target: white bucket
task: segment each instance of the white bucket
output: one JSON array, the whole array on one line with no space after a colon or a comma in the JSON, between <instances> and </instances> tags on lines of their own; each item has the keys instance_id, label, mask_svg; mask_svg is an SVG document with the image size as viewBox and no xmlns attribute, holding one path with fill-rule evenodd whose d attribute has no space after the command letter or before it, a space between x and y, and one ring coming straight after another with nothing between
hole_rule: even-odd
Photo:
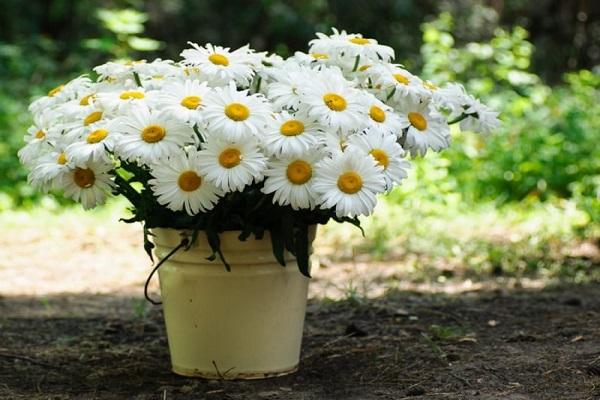
<instances>
[{"instance_id":1,"label":"white bucket","mask_svg":"<svg viewBox=\"0 0 600 400\"><path fill-rule=\"evenodd\" d=\"M285 252L286 268L279 265L273 255L271 241L267 232L262 240L257 240L252 236L245 241L238 241L239 232L220 233L221 249L225 258L231 266L231 272L227 271L218 257L213 261L206 260L212 253L205 234L201 231L196 242L188 251L181 249L159 268L159 275L164 314L173 371L179 375L218 379L256 379L283 375L294 372L298 368L309 280L299 272L295 258L290 253ZM161 259L180 243L182 232L170 229L153 229L156 258ZM315 227L310 230L310 243L314 239Z\"/></svg>"}]
</instances>

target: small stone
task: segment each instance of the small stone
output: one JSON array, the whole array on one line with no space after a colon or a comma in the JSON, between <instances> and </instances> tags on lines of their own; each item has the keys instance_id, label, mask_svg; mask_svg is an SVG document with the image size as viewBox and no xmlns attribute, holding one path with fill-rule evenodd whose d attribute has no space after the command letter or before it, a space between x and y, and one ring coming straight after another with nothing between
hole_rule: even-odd
<instances>
[{"instance_id":1,"label":"small stone","mask_svg":"<svg viewBox=\"0 0 600 400\"><path fill-rule=\"evenodd\" d=\"M416 386L407 390L406 395L407 396L420 396L425 394L426 393L424 389L420 386Z\"/></svg>"}]
</instances>

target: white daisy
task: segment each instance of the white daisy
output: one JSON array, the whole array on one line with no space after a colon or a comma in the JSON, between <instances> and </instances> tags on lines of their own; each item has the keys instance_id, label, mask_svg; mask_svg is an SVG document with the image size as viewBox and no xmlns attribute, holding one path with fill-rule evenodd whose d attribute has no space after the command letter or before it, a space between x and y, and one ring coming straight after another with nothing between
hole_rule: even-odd
<instances>
[{"instance_id":1,"label":"white daisy","mask_svg":"<svg viewBox=\"0 0 600 400\"><path fill-rule=\"evenodd\" d=\"M301 86L306 82L311 80L311 78L314 74L314 71L307 67L297 65L296 63L287 62L283 67L277 68L270 68L265 71L269 76L272 81L268 84L267 91L267 97L272 100L273 104L276 109L289 109L298 110L301 102L299 91Z\"/></svg>"},{"instance_id":2,"label":"white daisy","mask_svg":"<svg viewBox=\"0 0 600 400\"><path fill-rule=\"evenodd\" d=\"M72 165L69 161L69 157L65 150L65 146L62 142L60 144L53 146L49 152L42 156L36 161L36 165L28 176L28 183L34 187L38 188L45 192L56 186L56 185L62 178L66 174L70 172Z\"/></svg>"},{"instance_id":3,"label":"white daisy","mask_svg":"<svg viewBox=\"0 0 600 400\"><path fill-rule=\"evenodd\" d=\"M404 159L404 151L401 146L397 143L395 135L386 134L373 128L369 128L363 133L350 136L348 143L348 151L357 151L371 155L378 165L382 167L386 182L386 186L388 191L392 189L394 184L398 184L408 176L407 171L410 167L410 163Z\"/></svg>"},{"instance_id":4,"label":"white daisy","mask_svg":"<svg viewBox=\"0 0 600 400\"><path fill-rule=\"evenodd\" d=\"M185 50L180 54L184 59L182 63L189 66L195 66L199 67L203 74L210 78L210 82L214 85L224 85L234 81L243 86L248 86L252 79L255 68L261 63L261 57L255 54L247 45L233 51L228 48L207 44L203 47L193 42L187 42L194 48Z\"/></svg>"},{"instance_id":5,"label":"white daisy","mask_svg":"<svg viewBox=\"0 0 600 400\"><path fill-rule=\"evenodd\" d=\"M205 175L207 180L214 183L218 187L226 192L237 191L242 191L245 186L255 182L259 182L263 179L263 175L266 163L266 157L261 153L257 144L253 139L245 139L239 142L234 142L214 137L209 137L204 149L199 152L198 159L198 164Z\"/></svg>"},{"instance_id":6,"label":"white daisy","mask_svg":"<svg viewBox=\"0 0 600 400\"><path fill-rule=\"evenodd\" d=\"M114 185L108 172L114 167L110 164L98 163L89 163L83 166L74 168L62 175L57 187L63 189L65 196L70 198L82 204L84 209L89 209L104 203L107 195L111 190Z\"/></svg>"},{"instance_id":7,"label":"white daisy","mask_svg":"<svg viewBox=\"0 0 600 400\"><path fill-rule=\"evenodd\" d=\"M205 178L199 166L198 152L191 148L187 153L173 155L152 166L151 174L155 178L148 181L159 203L174 211L185 210L190 216L213 209L223 192Z\"/></svg>"},{"instance_id":8,"label":"white daisy","mask_svg":"<svg viewBox=\"0 0 600 400\"><path fill-rule=\"evenodd\" d=\"M390 61L394 58L394 50L390 47L378 44L377 40L368 38L364 38L361 34L348 34L344 29L340 32L336 29L332 27L333 35L328 35L321 33L316 33L318 39L314 39L309 42L310 48L309 52L324 53L326 54L334 52L338 53L341 57L350 58L354 58L358 57L364 59Z\"/></svg>"},{"instance_id":9,"label":"white daisy","mask_svg":"<svg viewBox=\"0 0 600 400\"><path fill-rule=\"evenodd\" d=\"M449 126L445 118L430 107L430 103L423 101L415 101L408 98L401 105L398 110L402 124L405 129L405 140L403 146L405 149L409 150L412 156L420 155L424 156L429 148L438 152L450 146L450 131Z\"/></svg>"},{"instance_id":10,"label":"white daisy","mask_svg":"<svg viewBox=\"0 0 600 400\"><path fill-rule=\"evenodd\" d=\"M433 92L432 97L432 102L438 108L442 108L450 111L450 118L454 118L462 114L465 106L468 102L468 95L462 85L457 83L447 83L447 84Z\"/></svg>"},{"instance_id":11,"label":"white daisy","mask_svg":"<svg viewBox=\"0 0 600 400\"><path fill-rule=\"evenodd\" d=\"M64 119L63 122L55 125L54 130L58 132L67 140L73 142L81 138L84 133L91 125L98 123L102 123L106 121L109 114L97 103L92 104L84 107L74 108L70 110L74 114L63 114Z\"/></svg>"},{"instance_id":12,"label":"white daisy","mask_svg":"<svg viewBox=\"0 0 600 400\"><path fill-rule=\"evenodd\" d=\"M97 93L96 98L96 103L98 104L107 111L117 111L125 113L133 106L138 106L146 104L147 96L148 94L144 88L136 87L125 88L119 87L115 87L113 90Z\"/></svg>"},{"instance_id":13,"label":"white daisy","mask_svg":"<svg viewBox=\"0 0 600 400\"><path fill-rule=\"evenodd\" d=\"M169 81L163 86L159 95L152 98L150 103L153 107L170 112L176 118L185 123L196 124L201 120L199 110L204 106L203 102L205 97L211 89L207 85L205 81L201 83L197 80L186 80L184 81Z\"/></svg>"},{"instance_id":14,"label":"white daisy","mask_svg":"<svg viewBox=\"0 0 600 400\"><path fill-rule=\"evenodd\" d=\"M283 110L282 112L274 115L275 120L266 131L262 139L265 148L268 153L276 156L281 155L295 155L307 152L317 144L323 135L318 124L316 123L304 113L291 114Z\"/></svg>"},{"instance_id":15,"label":"white daisy","mask_svg":"<svg viewBox=\"0 0 600 400\"><path fill-rule=\"evenodd\" d=\"M249 95L248 90L238 91L232 81L229 86L222 88L216 88L205 96L205 107L200 114L206 123L209 133L218 134L228 140L237 141L252 135L259 135L270 122L270 116L272 112L270 105L264 97L259 94Z\"/></svg>"},{"instance_id":16,"label":"white daisy","mask_svg":"<svg viewBox=\"0 0 600 400\"><path fill-rule=\"evenodd\" d=\"M477 99L469 95L467 101L468 101L463 112L468 117L459 123L462 130L468 130L488 134L500 126L500 121L498 118L499 113L494 111L487 106L483 104Z\"/></svg>"},{"instance_id":17,"label":"white daisy","mask_svg":"<svg viewBox=\"0 0 600 400\"><path fill-rule=\"evenodd\" d=\"M51 107L65 103L68 101L78 97L81 93L89 90L88 88L93 84L89 77L85 76L81 76L63 84L62 84L52 89L44 96L32 102L29 107L29 111L36 114Z\"/></svg>"},{"instance_id":18,"label":"white daisy","mask_svg":"<svg viewBox=\"0 0 600 400\"><path fill-rule=\"evenodd\" d=\"M376 194L381 193L385 190L385 180L382 167L377 165L373 158L359 152L347 150L342 155L331 158L326 158L317 164L316 175L313 179L313 189L319 196L317 203L324 209L335 208L336 215L340 217L347 216L370 215L376 204Z\"/></svg>"},{"instance_id":19,"label":"white daisy","mask_svg":"<svg viewBox=\"0 0 600 400\"><path fill-rule=\"evenodd\" d=\"M297 51L291 59L295 62L288 64L307 66L330 65L335 65L334 56L326 52L313 52L308 54L303 52Z\"/></svg>"},{"instance_id":20,"label":"white daisy","mask_svg":"<svg viewBox=\"0 0 600 400\"><path fill-rule=\"evenodd\" d=\"M367 127L369 127L383 133L391 133L396 134L402 129L402 124L399 117L391 107L385 104L370 94L365 96L364 97L364 104L368 111Z\"/></svg>"},{"instance_id":21,"label":"white daisy","mask_svg":"<svg viewBox=\"0 0 600 400\"><path fill-rule=\"evenodd\" d=\"M103 120L86 127L78 141L71 144L67 147L67 152L70 156L74 164L78 165L83 164L89 161L109 163L110 159L109 152L113 151L115 145L119 139L119 132L120 124L117 118L110 120Z\"/></svg>"},{"instance_id":22,"label":"white daisy","mask_svg":"<svg viewBox=\"0 0 600 400\"><path fill-rule=\"evenodd\" d=\"M128 115L119 119L118 131L121 133L115 146L115 153L122 158L133 161L139 160L143 163L157 162L159 159L180 151L183 146L194 142L194 133L192 128L180 122L169 113L151 110L147 107L136 107L131 109Z\"/></svg>"},{"instance_id":23,"label":"white daisy","mask_svg":"<svg viewBox=\"0 0 600 400\"><path fill-rule=\"evenodd\" d=\"M52 136L52 130L51 128L54 122L55 114L50 110L46 110L46 111L34 114L33 117L33 125L29 127L24 138L26 145L18 151L18 156L22 164L31 167L37 158L45 153L49 150L49 140Z\"/></svg>"},{"instance_id":24,"label":"white daisy","mask_svg":"<svg viewBox=\"0 0 600 400\"><path fill-rule=\"evenodd\" d=\"M314 209L317 197L312 188L312 179L314 175L315 165L322 157L319 152L308 152L294 156L289 156L271 160L268 164L268 168L265 172L266 177L263 188L260 190L267 194L273 193L273 203L278 204L282 206L289 205L295 210L302 209Z\"/></svg>"},{"instance_id":25,"label":"white daisy","mask_svg":"<svg viewBox=\"0 0 600 400\"><path fill-rule=\"evenodd\" d=\"M410 73L400 65L391 64L378 63L369 67L365 72L373 87L378 90L377 94L379 98L387 104L400 102L407 97L415 99L430 96L429 91L424 87L420 78Z\"/></svg>"},{"instance_id":26,"label":"white daisy","mask_svg":"<svg viewBox=\"0 0 600 400\"><path fill-rule=\"evenodd\" d=\"M300 88L300 92L302 103L307 106L307 111L309 116L315 118L321 124L335 130L340 129L344 131L354 131L361 130L364 126L367 117L366 112L362 103L362 93L351 87L349 82L345 80L338 68L321 71L310 80L304 82L304 85Z\"/></svg>"}]
</instances>

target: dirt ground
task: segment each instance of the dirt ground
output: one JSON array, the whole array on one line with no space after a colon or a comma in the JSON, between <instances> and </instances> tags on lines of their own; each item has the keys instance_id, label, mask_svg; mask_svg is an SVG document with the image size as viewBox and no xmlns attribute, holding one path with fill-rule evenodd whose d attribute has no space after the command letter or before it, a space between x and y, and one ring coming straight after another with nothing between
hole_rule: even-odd
<instances>
[{"instance_id":1,"label":"dirt ground","mask_svg":"<svg viewBox=\"0 0 600 400\"><path fill-rule=\"evenodd\" d=\"M412 282L402 274L401 264L329 263L315 271L308 308L300 371L290 376L259 381L209 381L180 377L171 373L161 308L146 303L140 292L150 264L141 249L138 229L117 224L78 227L80 219L45 228L25 224L0 237L0 399L129 399L150 400L191 399L282 399L286 400L377 399L600 399L600 284L550 286L545 281L497 279L482 283L459 279L442 282Z\"/></svg>"},{"instance_id":2,"label":"dirt ground","mask_svg":"<svg viewBox=\"0 0 600 400\"><path fill-rule=\"evenodd\" d=\"M424 295L417 292L391 292L384 297L362 301L350 300L331 302L314 300L309 303L300 371L290 376L259 381L237 382L204 381L180 377L170 372L161 308L146 308L139 298L116 295L52 295L45 297L13 296L0 298L0 399L17 399L317 399L600 399L600 285L583 287L509 291L503 290L465 292L458 295Z\"/></svg>"}]
</instances>

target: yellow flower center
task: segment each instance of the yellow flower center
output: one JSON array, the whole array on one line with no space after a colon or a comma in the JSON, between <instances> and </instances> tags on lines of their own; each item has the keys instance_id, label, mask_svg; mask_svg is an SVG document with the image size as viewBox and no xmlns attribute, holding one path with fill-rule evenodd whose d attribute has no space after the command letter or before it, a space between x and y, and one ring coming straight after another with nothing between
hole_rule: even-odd
<instances>
[{"instance_id":1,"label":"yellow flower center","mask_svg":"<svg viewBox=\"0 0 600 400\"><path fill-rule=\"evenodd\" d=\"M82 98L81 99L79 103L82 106L87 106L90 104L90 100L96 99L95 98L95 94L91 94L87 95Z\"/></svg>"},{"instance_id":2,"label":"yellow flower center","mask_svg":"<svg viewBox=\"0 0 600 400\"><path fill-rule=\"evenodd\" d=\"M49 97L53 97L61 91L62 91L65 86L66 85L59 85L48 92L47 95Z\"/></svg>"},{"instance_id":3,"label":"yellow flower center","mask_svg":"<svg viewBox=\"0 0 600 400\"><path fill-rule=\"evenodd\" d=\"M348 40L352 43L360 45L365 45L370 43L370 40L366 38L359 37L355 37L353 38Z\"/></svg>"},{"instance_id":4,"label":"yellow flower center","mask_svg":"<svg viewBox=\"0 0 600 400\"><path fill-rule=\"evenodd\" d=\"M180 189L186 192L192 192L196 190L200 187L202 183L202 179L196 172L192 171L186 171L181 173L178 179L178 185Z\"/></svg>"},{"instance_id":5,"label":"yellow flower center","mask_svg":"<svg viewBox=\"0 0 600 400\"><path fill-rule=\"evenodd\" d=\"M361 72L366 70L372 66L367 64L365 65L360 66L358 70L361 71Z\"/></svg>"},{"instance_id":6,"label":"yellow flower center","mask_svg":"<svg viewBox=\"0 0 600 400\"><path fill-rule=\"evenodd\" d=\"M345 99L341 96L337 94L333 93L328 93L323 96L324 103L333 111L340 112L346 109L347 103Z\"/></svg>"},{"instance_id":7,"label":"yellow flower center","mask_svg":"<svg viewBox=\"0 0 600 400\"><path fill-rule=\"evenodd\" d=\"M216 65L227 66L229 65L229 61L227 57L221 54L215 53L211 54L208 58L210 62Z\"/></svg>"},{"instance_id":8,"label":"yellow flower center","mask_svg":"<svg viewBox=\"0 0 600 400\"><path fill-rule=\"evenodd\" d=\"M227 117L235 121L242 121L248 118L250 114L250 110L244 104L238 103L232 103L227 105L225 109L225 113Z\"/></svg>"},{"instance_id":9,"label":"yellow flower center","mask_svg":"<svg viewBox=\"0 0 600 400\"><path fill-rule=\"evenodd\" d=\"M219 162L223 167L228 168L232 168L240 164L241 160L241 153L238 149L234 148L226 148L219 156Z\"/></svg>"},{"instance_id":10,"label":"yellow flower center","mask_svg":"<svg viewBox=\"0 0 600 400\"><path fill-rule=\"evenodd\" d=\"M145 94L143 92L137 91L125 91L120 94L120 99L124 100L137 99L141 99L145 98Z\"/></svg>"},{"instance_id":11,"label":"yellow flower center","mask_svg":"<svg viewBox=\"0 0 600 400\"><path fill-rule=\"evenodd\" d=\"M434 84L430 82L426 81L424 81L423 84L423 86L427 89L434 91L438 89L438 87Z\"/></svg>"},{"instance_id":12,"label":"yellow flower center","mask_svg":"<svg viewBox=\"0 0 600 400\"><path fill-rule=\"evenodd\" d=\"M386 152L380 149L373 149L370 153L371 156L377 161L378 165L381 165L386 170L389 165L389 158Z\"/></svg>"},{"instance_id":13,"label":"yellow flower center","mask_svg":"<svg viewBox=\"0 0 600 400\"><path fill-rule=\"evenodd\" d=\"M312 169L309 163L305 161L301 160L296 160L289 164L287 168L287 177L290 182L297 185L301 185L305 183L312 178Z\"/></svg>"},{"instance_id":14,"label":"yellow flower center","mask_svg":"<svg viewBox=\"0 0 600 400\"><path fill-rule=\"evenodd\" d=\"M339 189L343 192L348 194L352 194L356 193L361 190L363 184L361 176L355 172L351 171L346 172L339 176L337 183Z\"/></svg>"},{"instance_id":15,"label":"yellow flower center","mask_svg":"<svg viewBox=\"0 0 600 400\"><path fill-rule=\"evenodd\" d=\"M74 173L73 178L76 185L84 189L92 187L95 182L95 174L91 169L87 168L88 169L77 168Z\"/></svg>"},{"instance_id":16,"label":"yellow flower center","mask_svg":"<svg viewBox=\"0 0 600 400\"><path fill-rule=\"evenodd\" d=\"M190 76L192 73L197 74L201 71L200 70L198 67L187 67L183 69L185 76Z\"/></svg>"},{"instance_id":17,"label":"yellow flower center","mask_svg":"<svg viewBox=\"0 0 600 400\"><path fill-rule=\"evenodd\" d=\"M280 128L280 133L285 136L295 136L303 133L305 128L304 124L300 120L291 119L282 124Z\"/></svg>"},{"instance_id":18,"label":"yellow flower center","mask_svg":"<svg viewBox=\"0 0 600 400\"><path fill-rule=\"evenodd\" d=\"M97 129L89 134L86 139L88 143L92 144L94 143L98 143L100 142L108 136L108 130L104 129Z\"/></svg>"},{"instance_id":19,"label":"yellow flower center","mask_svg":"<svg viewBox=\"0 0 600 400\"><path fill-rule=\"evenodd\" d=\"M150 143L155 143L160 141L164 138L166 134L166 130L162 126L158 125L149 125L142 130L141 137L145 142Z\"/></svg>"},{"instance_id":20,"label":"yellow flower center","mask_svg":"<svg viewBox=\"0 0 600 400\"><path fill-rule=\"evenodd\" d=\"M409 122L410 122L412 126L421 131L423 131L427 129L427 121L423 116L423 115L417 112L409 112L408 115Z\"/></svg>"},{"instance_id":21,"label":"yellow flower center","mask_svg":"<svg viewBox=\"0 0 600 400\"><path fill-rule=\"evenodd\" d=\"M91 113L83 120L85 126L89 125L100 120L102 118L103 114L103 112L101 111L95 111Z\"/></svg>"},{"instance_id":22,"label":"yellow flower center","mask_svg":"<svg viewBox=\"0 0 600 400\"><path fill-rule=\"evenodd\" d=\"M57 162L59 165L63 165L66 164L67 160L66 155L63 151L62 154L61 152L57 158Z\"/></svg>"},{"instance_id":23,"label":"yellow flower center","mask_svg":"<svg viewBox=\"0 0 600 400\"><path fill-rule=\"evenodd\" d=\"M45 136L45 132L42 130L38 130L35 135L35 138L40 139L44 138Z\"/></svg>"},{"instance_id":24,"label":"yellow flower center","mask_svg":"<svg viewBox=\"0 0 600 400\"><path fill-rule=\"evenodd\" d=\"M183 98L180 104L185 107L189 109L194 110L199 106L201 102L201 98L198 96L188 96Z\"/></svg>"},{"instance_id":25,"label":"yellow flower center","mask_svg":"<svg viewBox=\"0 0 600 400\"><path fill-rule=\"evenodd\" d=\"M393 75L393 76L397 82L402 84L407 85L409 84L409 79L405 75L398 73L396 74Z\"/></svg>"},{"instance_id":26,"label":"yellow flower center","mask_svg":"<svg viewBox=\"0 0 600 400\"><path fill-rule=\"evenodd\" d=\"M369 113L370 117L375 121L379 123L383 123L384 122L386 118L386 114L385 113L380 107L376 106L372 106Z\"/></svg>"},{"instance_id":27,"label":"yellow flower center","mask_svg":"<svg viewBox=\"0 0 600 400\"><path fill-rule=\"evenodd\" d=\"M316 59L329 59L329 58L328 54L322 53L311 53L311 56Z\"/></svg>"}]
</instances>

